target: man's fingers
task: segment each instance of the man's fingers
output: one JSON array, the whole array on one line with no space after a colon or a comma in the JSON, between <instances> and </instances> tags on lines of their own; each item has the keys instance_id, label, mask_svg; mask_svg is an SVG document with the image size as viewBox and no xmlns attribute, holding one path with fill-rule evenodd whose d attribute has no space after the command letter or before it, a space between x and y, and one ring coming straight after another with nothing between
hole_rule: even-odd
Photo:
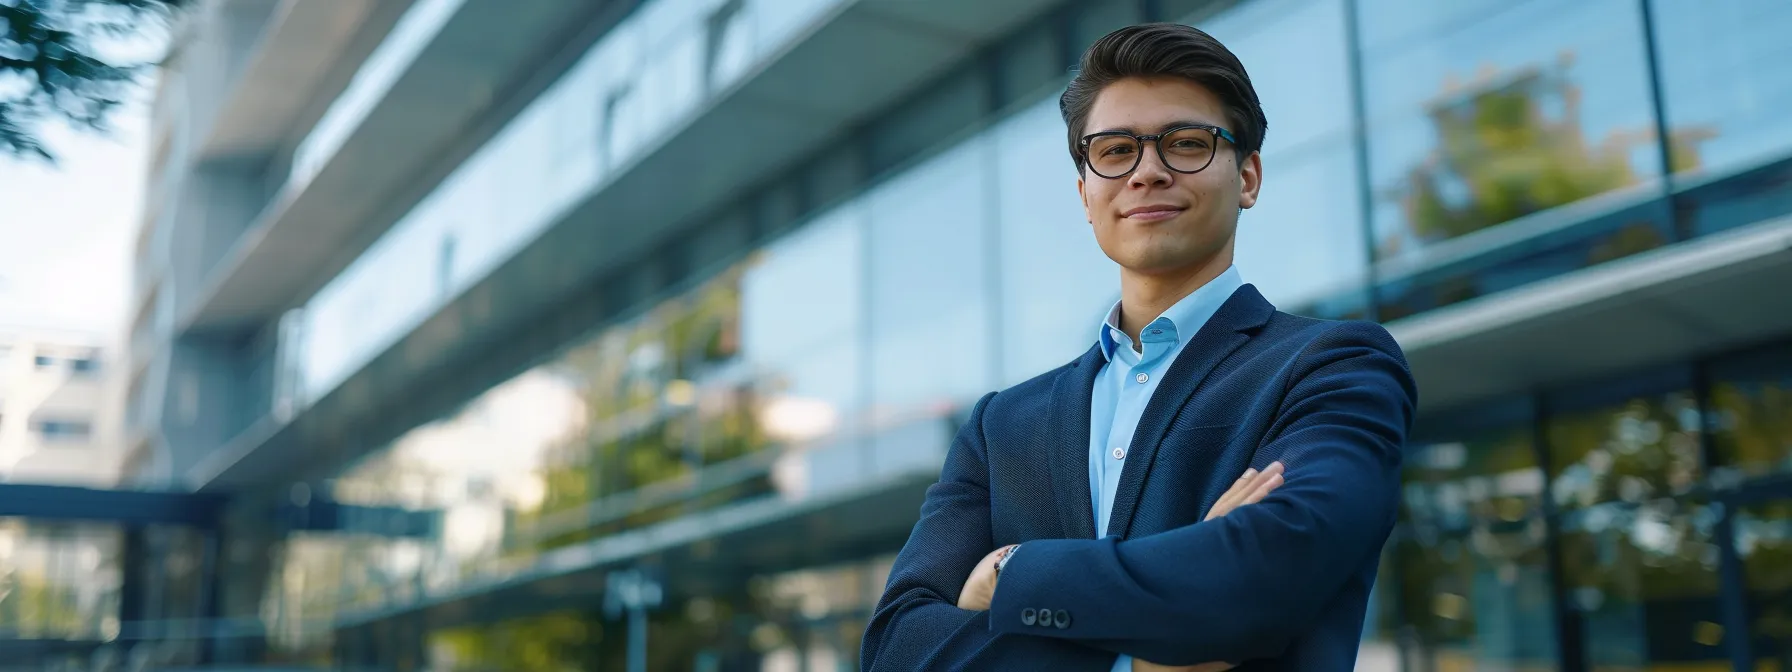
<instances>
[{"instance_id":1,"label":"man's fingers","mask_svg":"<svg viewBox=\"0 0 1792 672\"><path fill-rule=\"evenodd\" d=\"M1245 499L1243 503L1248 504L1258 503L1283 483L1284 479L1280 469L1263 471L1261 478L1257 479L1252 490Z\"/></svg>"},{"instance_id":2,"label":"man's fingers","mask_svg":"<svg viewBox=\"0 0 1792 672\"><path fill-rule=\"evenodd\" d=\"M1204 520L1210 520L1225 516L1237 507L1259 502L1285 482L1282 474L1285 466L1278 461L1273 463L1260 472L1254 469L1248 469L1212 506Z\"/></svg>"},{"instance_id":3,"label":"man's fingers","mask_svg":"<svg viewBox=\"0 0 1792 672\"><path fill-rule=\"evenodd\" d=\"M1233 506L1240 502L1252 492L1259 472L1254 469L1248 469L1222 496L1215 505L1216 508Z\"/></svg>"}]
</instances>

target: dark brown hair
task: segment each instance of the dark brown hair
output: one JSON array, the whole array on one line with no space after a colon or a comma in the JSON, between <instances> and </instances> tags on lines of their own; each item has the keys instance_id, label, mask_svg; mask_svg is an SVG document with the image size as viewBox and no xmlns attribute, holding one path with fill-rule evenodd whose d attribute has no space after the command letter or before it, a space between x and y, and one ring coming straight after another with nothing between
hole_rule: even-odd
<instances>
[{"instance_id":1,"label":"dark brown hair","mask_svg":"<svg viewBox=\"0 0 1792 672\"><path fill-rule=\"evenodd\" d=\"M1225 107L1226 124L1236 139L1235 148L1240 159L1261 148L1268 123L1248 74L1237 57L1214 37L1194 27L1172 23L1148 23L1121 28L1100 38L1083 54L1077 72L1060 99L1060 111L1066 123L1070 153L1080 172L1084 160L1079 144L1098 94L1113 82L1132 77L1177 77L1193 81L1214 93Z\"/></svg>"}]
</instances>

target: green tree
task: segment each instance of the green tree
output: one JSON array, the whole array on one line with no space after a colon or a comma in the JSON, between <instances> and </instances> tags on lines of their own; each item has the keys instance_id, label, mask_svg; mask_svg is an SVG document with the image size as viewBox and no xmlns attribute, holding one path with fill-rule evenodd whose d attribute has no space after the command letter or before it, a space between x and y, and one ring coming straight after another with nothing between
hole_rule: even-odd
<instances>
[{"instance_id":1,"label":"green tree","mask_svg":"<svg viewBox=\"0 0 1792 672\"><path fill-rule=\"evenodd\" d=\"M1585 136L1581 122L1581 90L1569 73L1573 58L1567 54L1552 68L1534 66L1481 78L1459 91L1451 91L1429 104L1425 112L1435 132L1434 150L1413 165L1395 193L1413 235L1422 240L1448 239L1640 182L1629 161L1635 147L1657 141L1653 129L1619 130L1595 142ZM1668 138L1676 172L1699 166L1698 143L1714 135L1707 129L1673 130ZM1634 239L1634 235L1615 244L1627 249L1597 252L1613 258L1656 245L1661 241ZM1397 236L1381 241L1383 255L1397 254L1401 243Z\"/></svg>"},{"instance_id":2,"label":"green tree","mask_svg":"<svg viewBox=\"0 0 1792 672\"><path fill-rule=\"evenodd\" d=\"M166 20L172 12L190 4L194 0L0 0L0 150L18 156L34 156L50 162L55 157L37 136L41 123L59 118L78 128L104 131L111 112L120 104L122 96L139 83L139 76L149 64L115 62L102 54L104 40L136 36L151 21Z\"/></svg>"}]
</instances>

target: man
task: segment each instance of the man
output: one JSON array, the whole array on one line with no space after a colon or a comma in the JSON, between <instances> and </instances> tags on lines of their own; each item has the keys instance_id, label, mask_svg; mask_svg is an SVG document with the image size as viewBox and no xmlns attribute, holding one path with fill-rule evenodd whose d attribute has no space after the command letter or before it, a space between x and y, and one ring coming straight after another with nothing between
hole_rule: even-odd
<instances>
[{"instance_id":1,"label":"man","mask_svg":"<svg viewBox=\"0 0 1792 672\"><path fill-rule=\"evenodd\" d=\"M1103 251L1122 268L1121 295L1091 349L1074 362L977 402L953 445L867 629L861 655L867 670L975 669L1066 670L1242 669L1323 672L1352 670L1379 554L1395 520L1400 455L1417 398L1402 352L1384 329L1372 323L1319 321L1278 312L1231 265L1238 216L1257 201L1263 173L1259 153L1267 123L1251 82L1235 56L1209 35L1184 25L1152 24L1121 29L1092 44L1060 102L1088 220Z\"/></svg>"}]
</instances>

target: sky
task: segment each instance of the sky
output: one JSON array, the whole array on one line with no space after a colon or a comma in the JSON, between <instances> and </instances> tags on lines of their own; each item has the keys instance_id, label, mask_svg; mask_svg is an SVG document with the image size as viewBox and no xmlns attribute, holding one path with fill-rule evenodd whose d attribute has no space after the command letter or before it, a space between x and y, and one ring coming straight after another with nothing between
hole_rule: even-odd
<instances>
[{"instance_id":1,"label":"sky","mask_svg":"<svg viewBox=\"0 0 1792 672\"><path fill-rule=\"evenodd\" d=\"M150 99L155 83L152 76L114 112L106 132L71 128L59 122L38 125L39 137L57 158L55 165L0 153L0 327L22 327L89 332L106 339L121 339L128 315L132 280L132 246L139 224L148 160ZM142 33L117 39L103 39L91 45L96 55L118 64L150 61L163 52L168 37L163 23L145 19Z\"/></svg>"},{"instance_id":2,"label":"sky","mask_svg":"<svg viewBox=\"0 0 1792 672\"><path fill-rule=\"evenodd\" d=\"M146 105L117 110L109 133L78 131L59 124L41 126L41 136L58 159L57 165L0 154L0 325L91 331L109 337L118 336L126 321L131 281L131 249L142 206L147 157L148 118Z\"/></svg>"}]
</instances>

